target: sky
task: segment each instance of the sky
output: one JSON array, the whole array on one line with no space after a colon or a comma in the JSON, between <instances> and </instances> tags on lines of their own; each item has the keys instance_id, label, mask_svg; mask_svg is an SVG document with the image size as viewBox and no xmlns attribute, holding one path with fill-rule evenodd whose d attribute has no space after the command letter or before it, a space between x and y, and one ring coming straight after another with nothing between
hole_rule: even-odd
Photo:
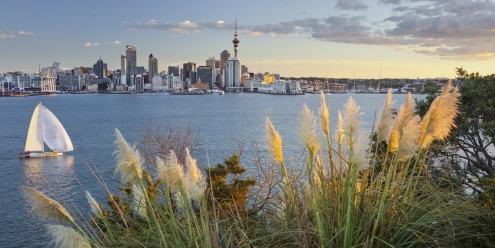
<instances>
[{"instance_id":1,"label":"sky","mask_svg":"<svg viewBox=\"0 0 495 248\"><path fill-rule=\"evenodd\" d=\"M222 0L207 1L123 0L86 0L82 1L66 0L2 0L0 4L0 72L16 71L35 72L38 68L50 66L54 61L60 62L60 67L69 69L81 66L91 66L100 58L112 69L120 69L120 56L125 53L125 45L132 45L137 48L137 65L148 67L148 57L151 52L158 59L160 72L170 65L181 65L185 62L194 62L198 65L205 65L208 57L219 59L222 50L233 51L234 24L237 16L239 40L239 59L253 72L268 72L290 77L312 76L340 78L416 78L455 77L455 68L462 66L470 72L493 74L495 67L495 2L491 0L259 0L242 1Z\"/></svg>"}]
</instances>

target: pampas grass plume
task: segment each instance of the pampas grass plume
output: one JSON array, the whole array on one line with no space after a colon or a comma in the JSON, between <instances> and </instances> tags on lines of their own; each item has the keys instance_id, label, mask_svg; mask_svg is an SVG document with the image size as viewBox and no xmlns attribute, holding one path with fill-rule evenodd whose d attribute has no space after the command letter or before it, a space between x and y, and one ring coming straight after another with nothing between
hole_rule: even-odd
<instances>
[{"instance_id":1,"label":"pampas grass plume","mask_svg":"<svg viewBox=\"0 0 495 248\"><path fill-rule=\"evenodd\" d=\"M56 201L47 196L41 192L31 187L27 186L21 186L21 188L24 192L26 196L28 201L31 205L31 212L32 212L42 218L47 219L51 219L57 221L61 221L72 224L75 224L74 220L63 206Z\"/></svg>"},{"instance_id":2,"label":"pampas grass plume","mask_svg":"<svg viewBox=\"0 0 495 248\"><path fill-rule=\"evenodd\" d=\"M348 142L349 147L353 146L354 141L357 137L357 133L360 123L360 119L359 121L360 116L362 113L360 112L360 108L352 97L349 97L349 98L345 105L345 110L343 115L344 117L343 126L345 138L347 140L348 138L349 144Z\"/></svg>"},{"instance_id":3,"label":"pampas grass plume","mask_svg":"<svg viewBox=\"0 0 495 248\"><path fill-rule=\"evenodd\" d=\"M179 192L182 186L184 177L183 169L179 163L177 158L174 152L170 149L169 154L166 158L165 162L159 158L157 158L157 166L158 176L162 181L166 182L172 193Z\"/></svg>"},{"instance_id":4,"label":"pampas grass plume","mask_svg":"<svg viewBox=\"0 0 495 248\"><path fill-rule=\"evenodd\" d=\"M186 157L185 162L186 166L185 166L187 170L185 174L185 187L189 197L193 200L199 201L203 198L206 188L206 184L204 180L204 177L200 170L198 169L196 160L191 157L190 153L188 148L186 148Z\"/></svg>"},{"instance_id":5,"label":"pampas grass plume","mask_svg":"<svg viewBox=\"0 0 495 248\"><path fill-rule=\"evenodd\" d=\"M310 153L313 157L315 155L319 147L319 143L316 134L315 128L314 117L312 113L305 103L301 115L300 125L301 129L300 134L303 142L308 149Z\"/></svg>"},{"instance_id":6,"label":"pampas grass plume","mask_svg":"<svg viewBox=\"0 0 495 248\"><path fill-rule=\"evenodd\" d=\"M451 93L451 81L449 80L441 95L436 98L432 103L429 109L425 115L422 122L420 135L418 139L421 148L426 148L432 141L445 139L449 134L452 127L455 126L454 120L458 112L457 108L459 100L459 94L457 86Z\"/></svg>"},{"instance_id":7,"label":"pampas grass plume","mask_svg":"<svg viewBox=\"0 0 495 248\"><path fill-rule=\"evenodd\" d=\"M392 100L392 92L390 89L387 94L386 100L381 112L380 118L378 122L377 128L378 134L378 141L385 141L388 137L393 120L392 115L392 111L391 109L394 102Z\"/></svg>"},{"instance_id":8,"label":"pampas grass plume","mask_svg":"<svg viewBox=\"0 0 495 248\"><path fill-rule=\"evenodd\" d=\"M117 159L117 164L115 173L121 173L121 183L134 183L139 182L142 178L141 157L138 151L127 143L123 136L118 129L115 129L115 133L116 139L114 143L118 146L117 147L114 154Z\"/></svg>"},{"instance_id":9,"label":"pampas grass plume","mask_svg":"<svg viewBox=\"0 0 495 248\"><path fill-rule=\"evenodd\" d=\"M369 168L368 154L367 150L369 146L367 142L367 138L366 133L363 129L360 129L357 133L357 139L353 147L351 156L349 160L354 167L355 165L355 167L357 171L361 171Z\"/></svg>"},{"instance_id":10,"label":"pampas grass plume","mask_svg":"<svg viewBox=\"0 0 495 248\"><path fill-rule=\"evenodd\" d=\"M93 214L99 218L103 218L103 214L102 211L97 202L92 196L89 191L86 191L86 196L90 206L90 208Z\"/></svg>"},{"instance_id":11,"label":"pampas grass plume","mask_svg":"<svg viewBox=\"0 0 495 248\"><path fill-rule=\"evenodd\" d=\"M133 184L132 187L132 208L135 213L139 216L143 218L148 218L147 213L146 204L146 200L144 194L143 189L135 184Z\"/></svg>"},{"instance_id":12,"label":"pampas grass plume","mask_svg":"<svg viewBox=\"0 0 495 248\"><path fill-rule=\"evenodd\" d=\"M344 137L344 123L341 111L339 109L338 114L338 126L336 132L336 139L337 145L338 145L342 144Z\"/></svg>"},{"instance_id":13,"label":"pampas grass plume","mask_svg":"<svg viewBox=\"0 0 495 248\"><path fill-rule=\"evenodd\" d=\"M398 162L407 160L411 158L414 154L418 148L417 140L420 134L420 118L418 115L414 115L409 119L408 123L405 123L405 127L403 128L403 132L401 136L397 157Z\"/></svg>"},{"instance_id":14,"label":"pampas grass plume","mask_svg":"<svg viewBox=\"0 0 495 248\"><path fill-rule=\"evenodd\" d=\"M273 125L268 117L266 117L267 138L268 146L268 147L270 151L273 155L276 161L283 163L282 142L281 138L279 134L275 129Z\"/></svg>"},{"instance_id":15,"label":"pampas grass plume","mask_svg":"<svg viewBox=\"0 0 495 248\"><path fill-rule=\"evenodd\" d=\"M325 93L321 92L320 97L321 101L320 116L320 121L322 130L326 137L330 137L330 130L329 132L330 124L330 120L328 108L327 108L325 99L324 94Z\"/></svg>"},{"instance_id":16,"label":"pampas grass plume","mask_svg":"<svg viewBox=\"0 0 495 248\"><path fill-rule=\"evenodd\" d=\"M48 230L52 237L51 243L50 244L55 247L66 248L90 248L91 246L83 236L78 232L71 228L61 225L47 225Z\"/></svg>"}]
</instances>

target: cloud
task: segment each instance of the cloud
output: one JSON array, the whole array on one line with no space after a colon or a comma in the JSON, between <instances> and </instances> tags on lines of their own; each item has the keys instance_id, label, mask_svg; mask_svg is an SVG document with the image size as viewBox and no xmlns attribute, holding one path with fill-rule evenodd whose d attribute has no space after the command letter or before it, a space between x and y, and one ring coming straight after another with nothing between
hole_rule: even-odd
<instances>
[{"instance_id":1,"label":"cloud","mask_svg":"<svg viewBox=\"0 0 495 248\"><path fill-rule=\"evenodd\" d=\"M349 10L365 10L369 7L368 6L364 4L362 0L337 0L337 2L335 6L336 9Z\"/></svg>"},{"instance_id":2,"label":"cloud","mask_svg":"<svg viewBox=\"0 0 495 248\"><path fill-rule=\"evenodd\" d=\"M394 7L388 17L377 21L365 16L337 16L333 15L326 18L306 18L289 21L254 25L239 25L238 32L243 35L259 36L268 35L273 37L306 36L319 41L384 46L394 49L406 50L428 56L450 59L462 59L485 60L495 58L495 3L487 0L415 0L408 1L390 0L380 0L381 3L392 4L401 3L401 6ZM161 23L155 20L142 24L135 24L125 23L129 28L144 29L153 29L177 33L185 33L206 31L233 30L234 24L219 20L215 22L194 22L190 21ZM359 9L365 7L357 7L362 1L353 0L348 2L350 9Z\"/></svg>"},{"instance_id":3,"label":"cloud","mask_svg":"<svg viewBox=\"0 0 495 248\"><path fill-rule=\"evenodd\" d=\"M117 45L121 45L121 42L119 40L115 40L112 44Z\"/></svg>"},{"instance_id":4,"label":"cloud","mask_svg":"<svg viewBox=\"0 0 495 248\"><path fill-rule=\"evenodd\" d=\"M11 39L16 38L16 35L9 33L7 33L0 31L0 39Z\"/></svg>"},{"instance_id":5,"label":"cloud","mask_svg":"<svg viewBox=\"0 0 495 248\"><path fill-rule=\"evenodd\" d=\"M35 34L31 32L19 31L18 34L24 36L30 36Z\"/></svg>"},{"instance_id":6,"label":"cloud","mask_svg":"<svg viewBox=\"0 0 495 248\"><path fill-rule=\"evenodd\" d=\"M83 44L86 48L87 47L99 46L100 44L96 42L87 42Z\"/></svg>"}]
</instances>

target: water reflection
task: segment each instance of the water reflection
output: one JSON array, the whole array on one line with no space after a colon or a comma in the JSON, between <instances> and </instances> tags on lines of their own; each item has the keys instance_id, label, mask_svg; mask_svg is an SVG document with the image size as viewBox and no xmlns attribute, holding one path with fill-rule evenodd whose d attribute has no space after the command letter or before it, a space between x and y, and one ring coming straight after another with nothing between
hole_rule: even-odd
<instances>
[{"instance_id":1,"label":"water reflection","mask_svg":"<svg viewBox=\"0 0 495 248\"><path fill-rule=\"evenodd\" d=\"M73 167L75 159L73 155L67 155L62 157L48 158L38 158L24 159L24 165L25 169L24 173L29 185L35 188L43 191L44 189L50 191L56 190L58 194L67 194L76 182Z\"/></svg>"}]
</instances>

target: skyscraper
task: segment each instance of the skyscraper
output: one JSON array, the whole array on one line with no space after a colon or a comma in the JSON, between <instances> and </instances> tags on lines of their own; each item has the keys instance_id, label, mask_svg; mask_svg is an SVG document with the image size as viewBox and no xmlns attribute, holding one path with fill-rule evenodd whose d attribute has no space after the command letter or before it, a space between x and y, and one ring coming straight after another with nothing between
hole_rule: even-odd
<instances>
[{"instance_id":1,"label":"skyscraper","mask_svg":"<svg viewBox=\"0 0 495 248\"><path fill-rule=\"evenodd\" d=\"M221 86L224 87L225 85L225 83L223 77L225 72L223 71L225 70L227 65L227 61L231 55L227 50L224 50L220 55L220 63L219 61L220 74Z\"/></svg>"},{"instance_id":2,"label":"skyscraper","mask_svg":"<svg viewBox=\"0 0 495 248\"><path fill-rule=\"evenodd\" d=\"M215 82L213 80L214 78L213 71L211 67L209 66L199 66L197 69L198 84L199 83L207 84L211 85Z\"/></svg>"},{"instance_id":3,"label":"skyscraper","mask_svg":"<svg viewBox=\"0 0 495 248\"><path fill-rule=\"evenodd\" d=\"M216 62L215 57L211 57L206 60L206 66L210 67L211 72L212 76L212 79L211 84L216 83L216 81L215 79L217 78L215 64ZM199 66L198 68L198 76L199 74Z\"/></svg>"},{"instance_id":4,"label":"skyscraper","mask_svg":"<svg viewBox=\"0 0 495 248\"><path fill-rule=\"evenodd\" d=\"M127 60L125 55L121 55L121 84L126 84L127 80L126 76L127 66Z\"/></svg>"},{"instance_id":5,"label":"skyscraper","mask_svg":"<svg viewBox=\"0 0 495 248\"><path fill-rule=\"evenodd\" d=\"M180 70L179 66L168 66L168 75L172 75L173 74L175 76L180 76Z\"/></svg>"},{"instance_id":6,"label":"skyscraper","mask_svg":"<svg viewBox=\"0 0 495 248\"><path fill-rule=\"evenodd\" d=\"M240 42L238 38L237 29L237 21L236 19L235 28L234 40L232 41L234 45L234 57L230 57L227 61L227 66L225 74L225 88L230 91L236 91L241 90L241 63L238 57L238 45Z\"/></svg>"},{"instance_id":7,"label":"skyscraper","mask_svg":"<svg viewBox=\"0 0 495 248\"><path fill-rule=\"evenodd\" d=\"M107 72L107 66L100 58L93 66L93 73L98 77L96 78L101 79L106 78Z\"/></svg>"},{"instance_id":8,"label":"skyscraper","mask_svg":"<svg viewBox=\"0 0 495 248\"><path fill-rule=\"evenodd\" d=\"M126 53L126 62L127 60L126 74L127 84L129 85L133 85L134 83L135 82L131 82L131 77L134 76L133 79L137 74L137 66L136 53L136 49L134 46L128 45L125 47L127 48Z\"/></svg>"},{"instance_id":9,"label":"skyscraper","mask_svg":"<svg viewBox=\"0 0 495 248\"><path fill-rule=\"evenodd\" d=\"M157 58L155 58L151 53L149 56L149 64L148 75L150 79L152 79L154 75L158 73L158 62Z\"/></svg>"},{"instance_id":10,"label":"skyscraper","mask_svg":"<svg viewBox=\"0 0 495 248\"><path fill-rule=\"evenodd\" d=\"M182 80L185 81L186 81L187 78L191 79L191 74L190 76L191 71L196 71L196 64L192 62L187 62L189 63L184 63L183 66Z\"/></svg>"}]
</instances>

